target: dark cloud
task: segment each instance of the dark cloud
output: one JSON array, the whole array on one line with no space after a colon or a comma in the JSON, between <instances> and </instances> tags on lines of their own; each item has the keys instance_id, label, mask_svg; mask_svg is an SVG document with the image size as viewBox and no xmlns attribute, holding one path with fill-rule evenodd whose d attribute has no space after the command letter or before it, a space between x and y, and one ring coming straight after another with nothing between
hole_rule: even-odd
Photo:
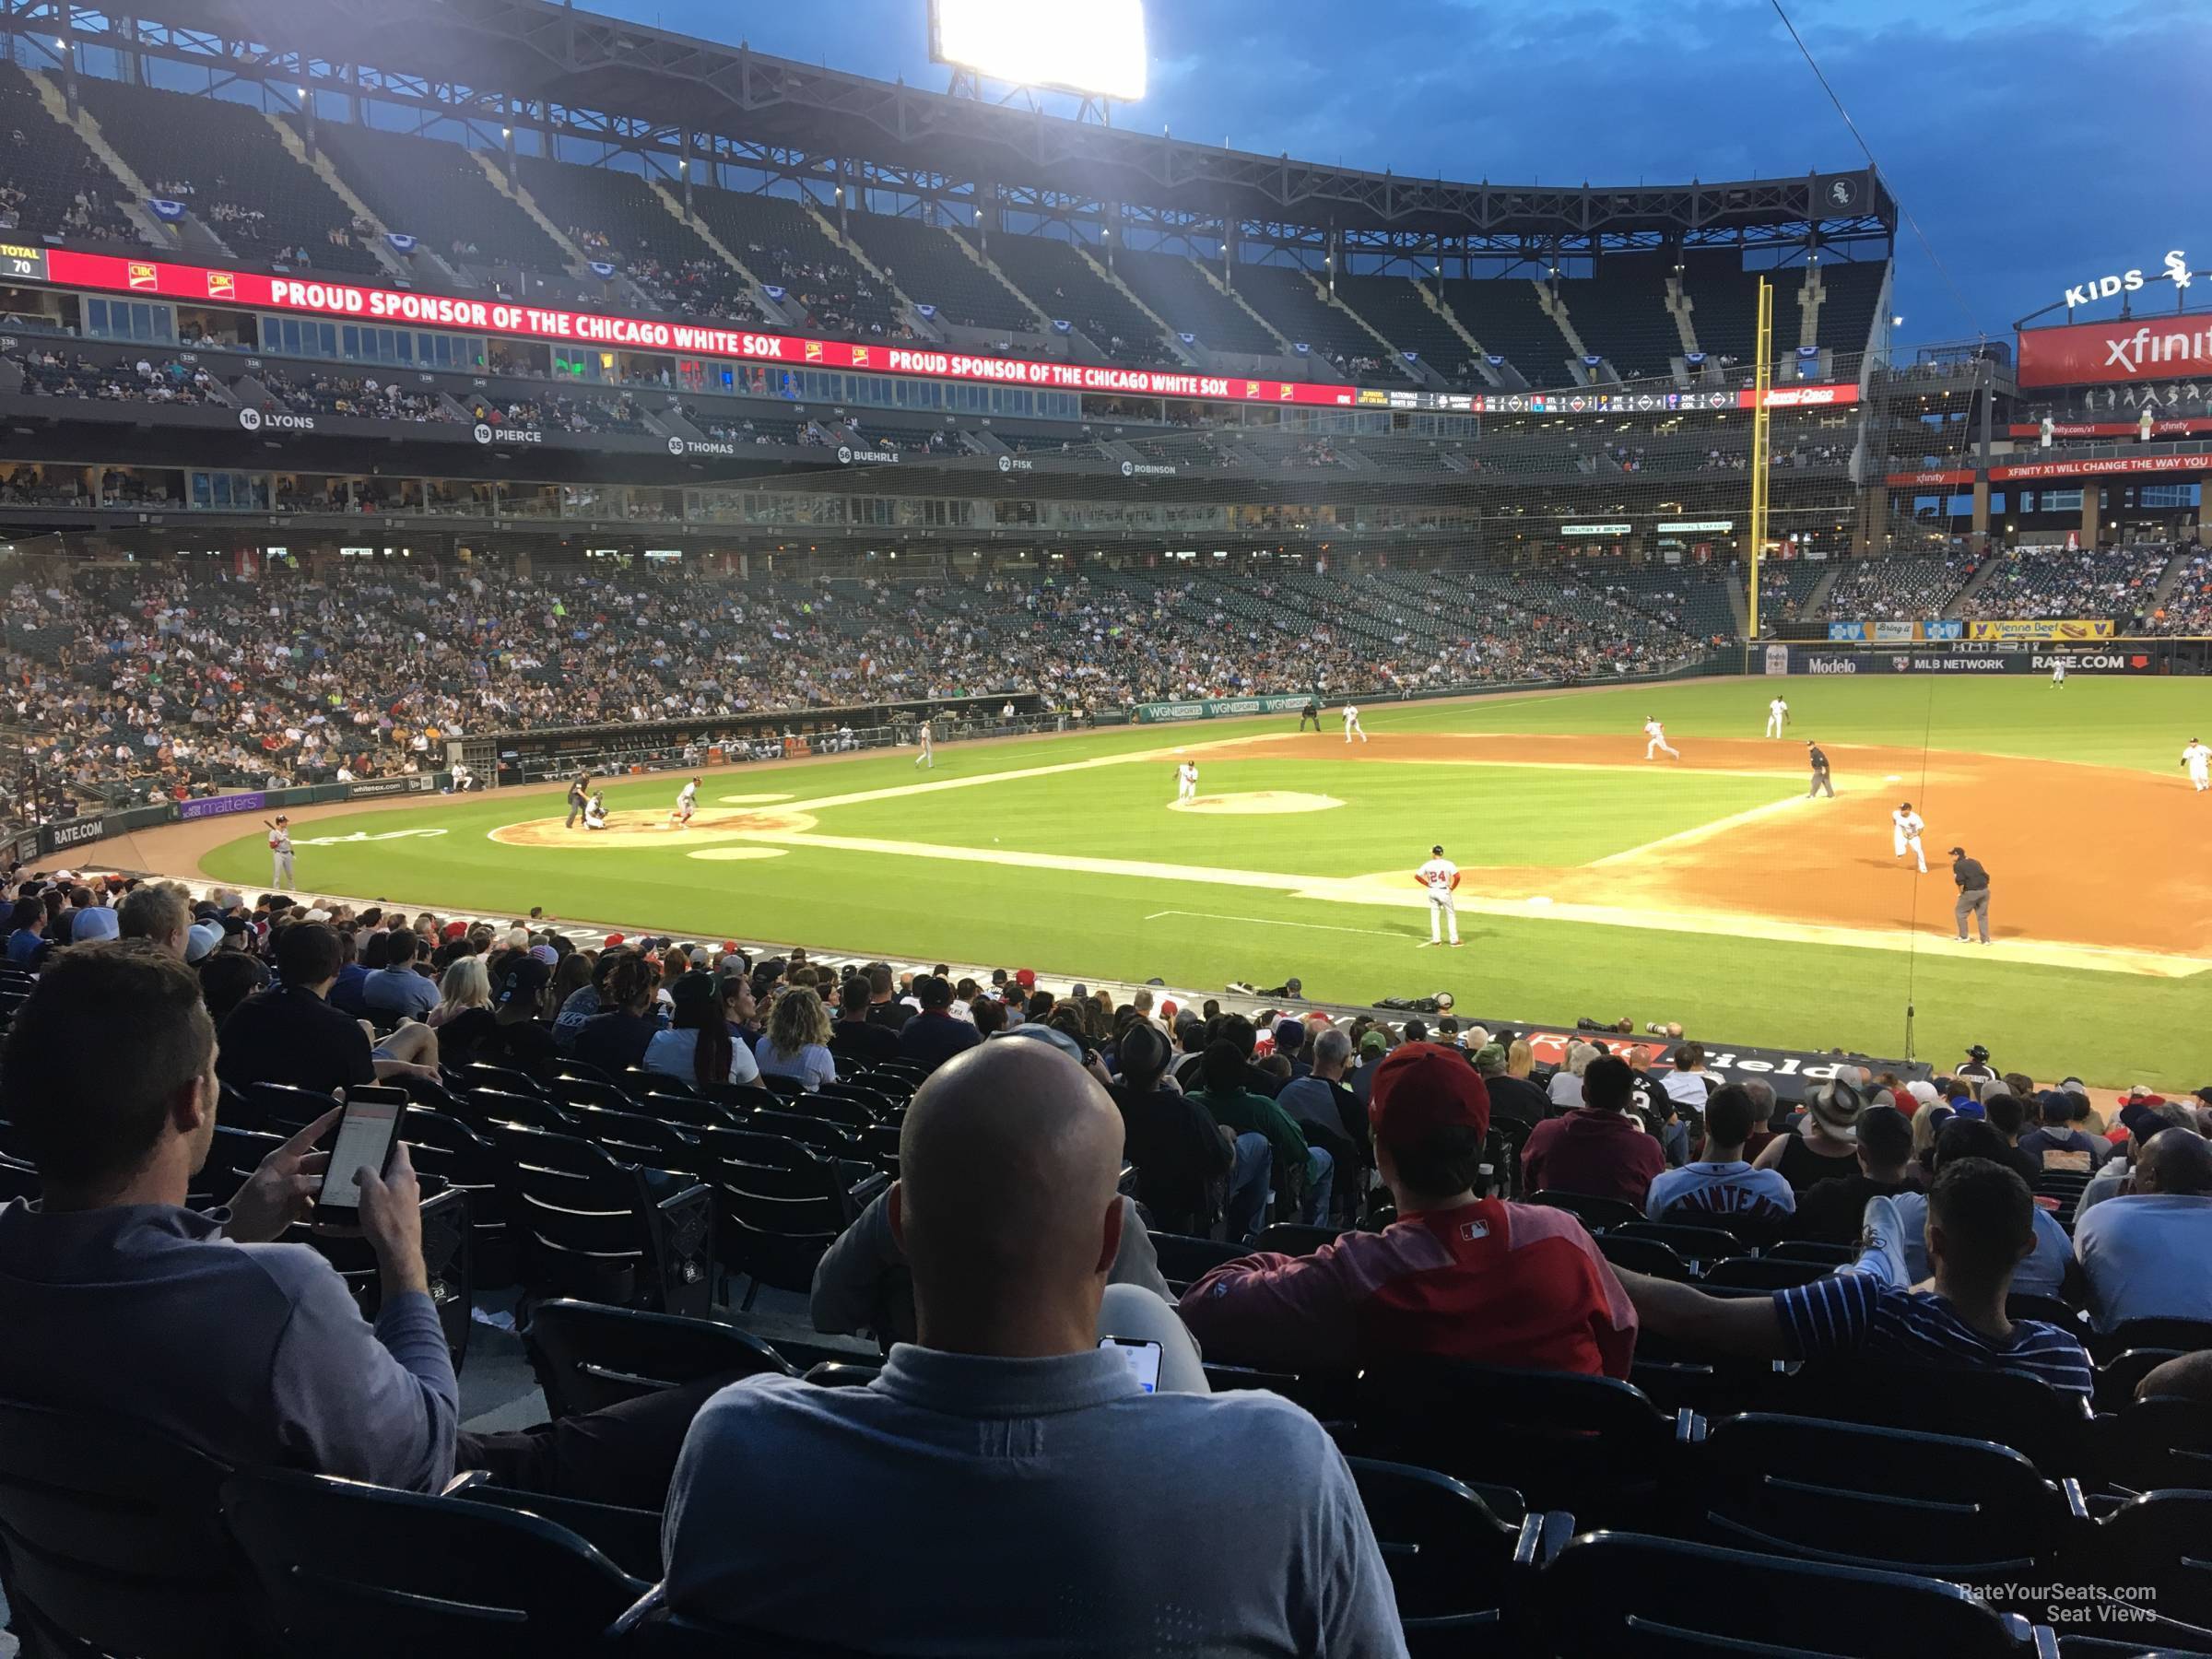
<instances>
[{"instance_id":1,"label":"dark cloud","mask_svg":"<svg viewBox=\"0 0 2212 1659\"><path fill-rule=\"evenodd\" d=\"M1415 175L1534 182L1660 182L1782 175L1858 165L1859 149L1764 0L1629 0L1535 6L1392 0L1153 0L1151 93L1141 104L1115 110L1117 123L1244 148ZM2200 231L2202 136L2212 105L2200 65L2212 59L2212 7L2114 5L2093 14L2049 0L1936 6L1896 0L1791 0L1798 26L1951 278L1938 274L1909 229L1900 233L1896 300L1911 340L2003 332L2085 276L2136 263L2155 270L2164 251ZM923 0L841 0L836 6L747 14L754 48L935 88L946 71L926 62ZM729 39L729 8L702 0L613 0L603 8L673 29ZM2191 263L2212 265L2212 232L2203 233Z\"/></svg>"}]
</instances>

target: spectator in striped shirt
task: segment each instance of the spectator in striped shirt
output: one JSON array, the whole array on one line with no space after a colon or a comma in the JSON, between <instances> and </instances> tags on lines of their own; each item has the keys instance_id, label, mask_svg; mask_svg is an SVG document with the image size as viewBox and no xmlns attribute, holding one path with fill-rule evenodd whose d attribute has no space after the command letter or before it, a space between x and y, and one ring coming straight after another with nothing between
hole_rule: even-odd
<instances>
[{"instance_id":1,"label":"spectator in striped shirt","mask_svg":"<svg viewBox=\"0 0 2212 1659\"><path fill-rule=\"evenodd\" d=\"M1479 1196L1483 1148L1491 1119L1487 1085L1456 1048L1417 1042L1403 1044L1377 1066L1370 1110L1377 1169L1396 1201L1400 1220L1380 1232L1349 1232L1306 1258L1263 1253L1221 1265L1192 1287L1182 1301L1182 1318L1209 1353L1223 1359L1296 1371L1347 1371L1398 1357L1438 1356L1483 1364L1627 1377L1638 1324L1615 1273L1578 1220L1566 1211Z\"/></svg>"},{"instance_id":2,"label":"spectator in striped shirt","mask_svg":"<svg viewBox=\"0 0 2212 1659\"><path fill-rule=\"evenodd\" d=\"M1696 1347L1756 1359L1812 1359L1853 1354L1901 1363L2028 1373L2064 1392L2088 1396L2094 1376L2079 1339L2053 1324L2008 1319L2004 1309L2015 1269L2034 1249L2033 1198L2018 1173L1989 1159L1970 1158L1945 1161L1928 1198L1925 1246L1933 1272L1934 1292L1909 1288L1897 1199L1881 1195L1867 1201L1863 1252L1855 1264L1828 1277L1765 1298L1718 1299L1695 1288L1620 1270L1621 1280L1645 1330Z\"/></svg>"}]
</instances>

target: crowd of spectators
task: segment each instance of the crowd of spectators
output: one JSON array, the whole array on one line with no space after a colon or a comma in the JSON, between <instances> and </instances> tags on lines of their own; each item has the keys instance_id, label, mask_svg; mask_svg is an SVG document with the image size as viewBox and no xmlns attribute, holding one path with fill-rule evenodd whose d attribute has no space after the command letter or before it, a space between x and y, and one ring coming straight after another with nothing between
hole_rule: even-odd
<instances>
[{"instance_id":1,"label":"crowd of spectators","mask_svg":"<svg viewBox=\"0 0 2212 1659\"><path fill-rule=\"evenodd\" d=\"M2074 549L2025 546L1994 555L1996 569L1965 604L1961 613L1969 618L2112 618L2127 627L2150 609L2159 580L2177 551L2171 545L2130 543L2113 547Z\"/></svg>"},{"instance_id":2,"label":"crowd of spectators","mask_svg":"<svg viewBox=\"0 0 2212 1659\"><path fill-rule=\"evenodd\" d=\"M205 367L169 358L140 357L134 362L121 361L109 365L99 365L80 353L52 348L14 350L6 354L6 359L22 368L25 391L39 395L121 402L197 405L221 401L218 383Z\"/></svg>"},{"instance_id":3,"label":"crowd of spectators","mask_svg":"<svg viewBox=\"0 0 2212 1659\"><path fill-rule=\"evenodd\" d=\"M1841 568L1824 607L1827 619L1929 619L1942 618L1976 570L1975 560L1962 553L1945 556L1897 556L1850 560Z\"/></svg>"},{"instance_id":4,"label":"crowd of spectators","mask_svg":"<svg viewBox=\"0 0 2212 1659\"><path fill-rule=\"evenodd\" d=\"M968 576L741 583L698 576L412 565L403 570L344 568L325 578L278 567L255 582L152 571L18 584L12 597L6 688L19 738L57 795L124 786L139 797L436 770L446 739L473 731L583 726L1034 690L1062 707L1100 711L1139 701L1310 690L1382 695L1482 680L1608 677L1670 663L1692 652L1691 641L1617 596L1526 574L1444 572L1291 582L1186 575ZM546 415L519 406L501 418Z\"/></svg>"},{"instance_id":5,"label":"crowd of spectators","mask_svg":"<svg viewBox=\"0 0 2212 1659\"><path fill-rule=\"evenodd\" d=\"M1424 1367L1500 1367L1571 1411L1577 1378L1650 1387L1720 1367L1786 1397L1846 1363L1862 1394L1818 1419L1829 1436L1913 1404L2003 1442L2028 1427L2023 1389L2052 1395L2048 1419L2156 1398L2181 1415L2212 1406L2212 1289L2196 1265L2212 1241L2212 1088L2166 1098L2141 1085L2103 1109L2071 1077L2043 1087L1973 1057L1924 1081L1838 1059L1786 1103L1766 1076L1724 1081L1695 1040L1583 1037L1567 1052L1441 1016L1336 1018L1298 998L1248 1015L1154 991L1051 990L1025 969L963 975L559 927L536 912L509 924L18 869L8 872L0 1177L43 1198L0 1203L0 1323L67 1338L0 1349L0 1397L160 1431L244 1471L276 1465L429 1495L460 1472L566 1503L559 1518L589 1530L618 1505L652 1523L659 1599L684 1617L846 1652L1006 1651L1064 1634L1068 1596L1082 1597L1088 1652L1156 1647L1161 1596L1205 1650L1400 1654L1406 1566L1375 1465L1350 1465L1307 1403ZM724 1121L757 1149L792 1123L890 1133L898 1181L816 1239L804 1316L859 1370L842 1389L756 1362L524 1430L470 1427L427 1264L418 1151L442 1152L424 1119L382 1169L326 1170L335 1090L396 1087L513 1162L516 1111L633 1158L647 1113L665 1158ZM1557 1444L1521 1456L1485 1424L1397 1415L1356 1391L1338 1430L1417 1465L1564 1481ZM380 1290L374 1321L295 1225L341 1172L359 1186L359 1231ZM1909 1565L1830 1527L1817 1607L1746 1612L1734 1628L1808 1630L1873 1594L1851 1564ZM1973 1497L1965 1454L1916 1420L1897 1468L1830 1466L1810 1500L1846 1505L1942 1453ZM210 1145L238 1117L276 1127L223 1208L209 1208ZM2189 1345L2138 1359L2118 1400L2092 1354L2144 1320ZM854 1547L856 1511L912 1542L895 1566ZM1599 1500L1618 1503L1657 1471L1613 1457ZM1651 1414L1684 1456L1726 1428ZM1806 1545L1783 1535L1759 1558L1779 1581ZM1641 1524L1672 1537L1691 1517L1654 1504ZM1954 1526L2028 1524L1960 1502ZM506 1088L477 1096L466 1068L487 1065ZM272 1084L307 1123L270 1123ZM1718 1276L1733 1258L1781 1281ZM1149 1348L1149 1387L1119 1348ZM1528 1507L1492 1480L1481 1503Z\"/></svg>"}]
</instances>

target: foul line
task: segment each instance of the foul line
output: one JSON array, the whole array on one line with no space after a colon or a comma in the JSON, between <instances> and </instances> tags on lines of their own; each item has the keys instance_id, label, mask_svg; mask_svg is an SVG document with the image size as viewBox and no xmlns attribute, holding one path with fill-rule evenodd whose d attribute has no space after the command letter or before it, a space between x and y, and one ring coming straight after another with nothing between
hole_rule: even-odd
<instances>
[{"instance_id":1,"label":"foul line","mask_svg":"<svg viewBox=\"0 0 2212 1659\"><path fill-rule=\"evenodd\" d=\"M1255 918L1212 912L1200 912L1179 910L1169 910L1146 915L1147 922L1170 917L1218 920L1249 925L1265 925L1393 938L1404 938L1409 935L1390 930L1354 928L1272 918Z\"/></svg>"},{"instance_id":2,"label":"foul line","mask_svg":"<svg viewBox=\"0 0 2212 1659\"><path fill-rule=\"evenodd\" d=\"M1805 796L1794 795L1697 826L1591 861L1587 867L1603 867L1632 861L1668 847L1695 844L1729 830L1794 808Z\"/></svg>"},{"instance_id":3,"label":"foul line","mask_svg":"<svg viewBox=\"0 0 2212 1659\"><path fill-rule=\"evenodd\" d=\"M2181 979L2212 970L2212 959L2040 940L2007 940L2004 948L1968 946L1942 935L1819 924L1736 912L1620 907L1476 894L1462 887L1456 907L1464 913L1522 919L1571 922L1625 928L1906 952L1921 948L1997 961ZM896 858L917 858L1116 877L1149 881L1182 881L1284 894L1298 899L1418 909L1428 904L1427 895L1409 883L1402 888L1378 877L1330 877L1130 860L972 848L806 832L743 832L744 841Z\"/></svg>"}]
</instances>

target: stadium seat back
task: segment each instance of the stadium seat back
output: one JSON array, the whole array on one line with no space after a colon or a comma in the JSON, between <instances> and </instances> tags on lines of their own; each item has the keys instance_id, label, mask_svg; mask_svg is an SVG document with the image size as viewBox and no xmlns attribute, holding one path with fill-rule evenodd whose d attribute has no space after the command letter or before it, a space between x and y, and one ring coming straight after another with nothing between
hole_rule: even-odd
<instances>
[{"instance_id":1,"label":"stadium seat back","mask_svg":"<svg viewBox=\"0 0 2212 1659\"><path fill-rule=\"evenodd\" d=\"M1504 1484L1522 1491L1534 1508L1565 1510L1582 1519L1609 1519L1640 1513L1674 1465L1677 1436L1688 1438L1692 1427L1662 1411L1630 1383L1604 1377L1480 1365L1421 1357L1369 1367L1355 1382L1349 1452L1437 1470L1460 1479Z\"/></svg>"},{"instance_id":2,"label":"stadium seat back","mask_svg":"<svg viewBox=\"0 0 2212 1659\"><path fill-rule=\"evenodd\" d=\"M706 1267L712 1246L713 1214L711 1194L702 1182L617 1160L606 1150L585 1140L505 1123L494 1129L498 1146L513 1165L513 1218L525 1286L597 1301L703 1313L710 1288Z\"/></svg>"},{"instance_id":3,"label":"stadium seat back","mask_svg":"<svg viewBox=\"0 0 2212 1659\"><path fill-rule=\"evenodd\" d=\"M2140 1492L2164 1488L2212 1489L2212 1411L2200 1402L2183 1398L2157 1397L2136 1401L2093 1424L2085 1473L2101 1483Z\"/></svg>"},{"instance_id":4,"label":"stadium seat back","mask_svg":"<svg viewBox=\"0 0 2212 1659\"><path fill-rule=\"evenodd\" d=\"M1712 1422L1703 1441L1687 1450L1681 1461L1682 1533L1724 1547L1913 1572L1959 1583L1995 1583L2050 1565L2081 1515L2066 1492L2017 1452L1985 1441L1771 1414L1747 1414Z\"/></svg>"},{"instance_id":5,"label":"stadium seat back","mask_svg":"<svg viewBox=\"0 0 2212 1659\"><path fill-rule=\"evenodd\" d=\"M1605 1258L1615 1266L1652 1277L1676 1281L1686 1281L1696 1276L1693 1266L1666 1243L1615 1230L1595 1235L1594 1241Z\"/></svg>"},{"instance_id":6,"label":"stadium seat back","mask_svg":"<svg viewBox=\"0 0 2212 1659\"><path fill-rule=\"evenodd\" d=\"M665 1123L688 1128L720 1127L732 1124L739 1121L726 1107L695 1094L675 1093L656 1088L639 1097L631 1110L658 1118Z\"/></svg>"},{"instance_id":7,"label":"stadium seat back","mask_svg":"<svg viewBox=\"0 0 2212 1659\"><path fill-rule=\"evenodd\" d=\"M2086 1399L2059 1392L2034 1376L2010 1371L1979 1371L1965 1388L1957 1371L1919 1366L1825 1361L1805 1365L1783 1395L1789 1414L1993 1441L2022 1453L2045 1475L2054 1477L2082 1473L2090 1413Z\"/></svg>"},{"instance_id":8,"label":"stadium seat back","mask_svg":"<svg viewBox=\"0 0 2212 1659\"><path fill-rule=\"evenodd\" d=\"M445 1495L455 1500L530 1514L573 1533L606 1556L618 1569L642 1583L656 1583L662 1573L662 1512L499 1487L480 1479L451 1487Z\"/></svg>"},{"instance_id":9,"label":"stadium seat back","mask_svg":"<svg viewBox=\"0 0 2212 1659\"><path fill-rule=\"evenodd\" d=\"M1575 1215L1594 1232L1616 1227L1640 1222L1642 1218L1641 1209L1621 1200L1554 1190L1547 1190L1529 1195L1526 1202L1565 1209Z\"/></svg>"},{"instance_id":10,"label":"stadium seat back","mask_svg":"<svg viewBox=\"0 0 2212 1659\"><path fill-rule=\"evenodd\" d=\"M1715 1288L1749 1289L1771 1291L1795 1288L1832 1275L1837 1269L1829 1263L1759 1256L1740 1256L1711 1262L1704 1275L1704 1284Z\"/></svg>"},{"instance_id":11,"label":"stadium seat back","mask_svg":"<svg viewBox=\"0 0 2212 1659\"><path fill-rule=\"evenodd\" d=\"M300 1131L340 1104L332 1095L288 1085L267 1082L257 1082L247 1085L243 1090L259 1118L256 1127L285 1137Z\"/></svg>"},{"instance_id":12,"label":"stadium seat back","mask_svg":"<svg viewBox=\"0 0 2212 1659\"><path fill-rule=\"evenodd\" d=\"M1457 1480L1425 1468L1355 1457L1348 1463L1393 1584L1398 1612L1412 1647L1424 1637L1451 1640L1461 1653L1478 1641L1497 1641L1510 1618L1518 1617L1521 1587L1514 1561L1523 1526L1498 1517L1476 1491Z\"/></svg>"},{"instance_id":13,"label":"stadium seat back","mask_svg":"<svg viewBox=\"0 0 2212 1659\"><path fill-rule=\"evenodd\" d=\"M162 1433L109 1416L82 1415L10 1401L0 1403L0 1558L18 1632L45 1628L63 1638L47 1645L67 1653L71 1642L133 1659L216 1659L265 1650L220 1524L218 1499L228 1467Z\"/></svg>"},{"instance_id":14,"label":"stadium seat back","mask_svg":"<svg viewBox=\"0 0 2212 1659\"><path fill-rule=\"evenodd\" d=\"M1201 1278L1213 1268L1252 1253L1251 1248L1239 1242L1222 1241L1173 1233L1155 1232L1150 1235L1160 1273L1171 1287L1184 1288Z\"/></svg>"},{"instance_id":15,"label":"stadium seat back","mask_svg":"<svg viewBox=\"0 0 2212 1659\"><path fill-rule=\"evenodd\" d=\"M1297 1256L1310 1255L1339 1238L1343 1230L1335 1228L1277 1222L1264 1229L1257 1241L1255 1249Z\"/></svg>"},{"instance_id":16,"label":"stadium seat back","mask_svg":"<svg viewBox=\"0 0 2212 1659\"><path fill-rule=\"evenodd\" d=\"M222 1516L255 1571L286 1651L340 1659L386 1659L394 1654L467 1653L474 1659L502 1659L586 1651L646 1589L577 1535L531 1513L287 1471L236 1476L222 1489Z\"/></svg>"},{"instance_id":17,"label":"stadium seat back","mask_svg":"<svg viewBox=\"0 0 2212 1659\"><path fill-rule=\"evenodd\" d=\"M2090 1347L2099 1358L2124 1353L2132 1348L2166 1348L2187 1352L2212 1349L2212 1322L2185 1319L2139 1319L2125 1322L2091 1338Z\"/></svg>"},{"instance_id":18,"label":"stadium seat back","mask_svg":"<svg viewBox=\"0 0 2212 1659\"><path fill-rule=\"evenodd\" d=\"M538 1096L544 1092L536 1079L524 1071L482 1063L473 1063L461 1068L458 1075L464 1088L471 1089L489 1089L525 1096Z\"/></svg>"},{"instance_id":19,"label":"stadium seat back","mask_svg":"<svg viewBox=\"0 0 2212 1659\"><path fill-rule=\"evenodd\" d=\"M590 1078L561 1073L541 1078L544 1092L563 1106L595 1106L617 1111L628 1112L636 1110L635 1100L621 1086L602 1077Z\"/></svg>"},{"instance_id":20,"label":"stadium seat back","mask_svg":"<svg viewBox=\"0 0 2212 1659\"><path fill-rule=\"evenodd\" d=\"M2028 1625L1975 1600L1967 1590L1939 1581L1850 1566L1805 1562L1665 1538L1600 1531L1573 1539L1544 1566L1537 1593L1546 1653L1606 1655L1606 1659L1684 1659L1688 1655L1820 1654L1838 1659L2028 1659L2035 1651Z\"/></svg>"},{"instance_id":21,"label":"stadium seat back","mask_svg":"<svg viewBox=\"0 0 2212 1659\"><path fill-rule=\"evenodd\" d=\"M2157 1615L2155 1620L2130 1619L2123 1626L2137 1650L2212 1652L2212 1490L2155 1490L2129 1500L2077 1534L2066 1559L2064 1578L2077 1585L2124 1588L2131 1593L2131 1606Z\"/></svg>"},{"instance_id":22,"label":"stadium seat back","mask_svg":"<svg viewBox=\"0 0 2212 1659\"><path fill-rule=\"evenodd\" d=\"M582 1137L605 1148L620 1161L691 1171L700 1160L700 1144L665 1120L639 1112L571 1104L567 1109Z\"/></svg>"},{"instance_id":23,"label":"stadium seat back","mask_svg":"<svg viewBox=\"0 0 2212 1659\"><path fill-rule=\"evenodd\" d=\"M2130 1348L2098 1364L2093 1402L2096 1412L2109 1414L2123 1411L2135 1403L2137 1387L2149 1373L2166 1361L2180 1357L2180 1350L2155 1348Z\"/></svg>"},{"instance_id":24,"label":"stadium seat back","mask_svg":"<svg viewBox=\"0 0 2212 1659\"><path fill-rule=\"evenodd\" d=\"M846 1086L831 1084L814 1093L785 1103L782 1110L802 1112L804 1115L853 1131L858 1131L876 1125L879 1117L878 1110L854 1094L830 1091L845 1089Z\"/></svg>"},{"instance_id":25,"label":"stadium seat back","mask_svg":"<svg viewBox=\"0 0 2212 1659\"><path fill-rule=\"evenodd\" d=\"M525 1350L554 1417L592 1411L718 1375L800 1374L764 1342L736 1328L712 1321L559 1299L536 1303L522 1334Z\"/></svg>"},{"instance_id":26,"label":"stadium seat back","mask_svg":"<svg viewBox=\"0 0 2212 1659\"><path fill-rule=\"evenodd\" d=\"M1708 1264L1749 1254L1753 1247L1735 1233L1724 1228L1666 1221L1636 1220L1623 1224L1618 1230L1629 1237L1647 1239L1666 1244L1684 1259L1695 1263Z\"/></svg>"},{"instance_id":27,"label":"stadium seat back","mask_svg":"<svg viewBox=\"0 0 2212 1659\"><path fill-rule=\"evenodd\" d=\"M41 1189L40 1178L35 1168L29 1164L0 1154L0 1204L19 1198L29 1201L38 1199Z\"/></svg>"},{"instance_id":28,"label":"stadium seat back","mask_svg":"<svg viewBox=\"0 0 2212 1659\"><path fill-rule=\"evenodd\" d=\"M786 1110L756 1112L747 1122L758 1133L785 1135L836 1158L859 1158L861 1146L854 1130L806 1113L812 1101L793 1100L786 1103Z\"/></svg>"},{"instance_id":29,"label":"stadium seat back","mask_svg":"<svg viewBox=\"0 0 2212 1659\"><path fill-rule=\"evenodd\" d=\"M562 1109L535 1093L526 1095L482 1088L468 1090L458 1102L458 1111L464 1121L482 1131L502 1124L517 1124L559 1134L574 1134L575 1123Z\"/></svg>"}]
</instances>

